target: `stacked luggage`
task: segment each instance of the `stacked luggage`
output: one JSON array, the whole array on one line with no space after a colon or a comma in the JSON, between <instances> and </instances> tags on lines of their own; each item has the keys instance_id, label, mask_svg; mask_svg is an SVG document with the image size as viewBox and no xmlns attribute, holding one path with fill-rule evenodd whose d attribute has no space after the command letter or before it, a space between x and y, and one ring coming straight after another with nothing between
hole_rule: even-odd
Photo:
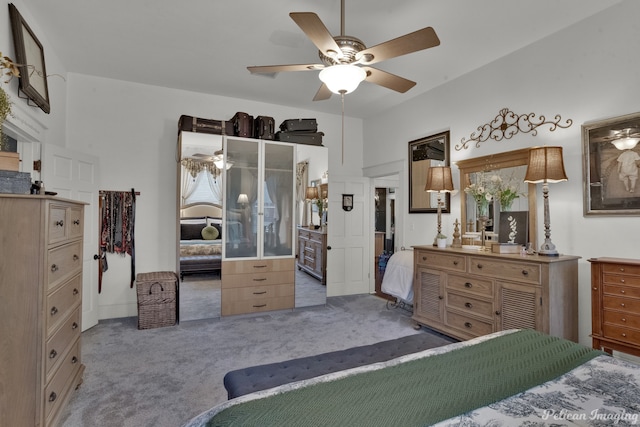
<instances>
[{"instance_id":1,"label":"stacked luggage","mask_svg":"<svg viewBox=\"0 0 640 427\"><path fill-rule=\"evenodd\" d=\"M322 145L322 138L325 134L318 131L317 122L315 118L308 118L306 119L289 119L282 122L280 126L280 130L276 134L276 140L295 143L311 145Z\"/></svg>"}]
</instances>

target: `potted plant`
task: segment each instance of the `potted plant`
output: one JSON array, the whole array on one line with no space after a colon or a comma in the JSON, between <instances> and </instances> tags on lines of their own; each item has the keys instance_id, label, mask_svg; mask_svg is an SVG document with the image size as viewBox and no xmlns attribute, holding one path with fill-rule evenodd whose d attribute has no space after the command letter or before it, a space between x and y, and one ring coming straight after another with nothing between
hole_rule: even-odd
<instances>
[{"instance_id":1,"label":"potted plant","mask_svg":"<svg viewBox=\"0 0 640 427\"><path fill-rule=\"evenodd\" d=\"M447 236L441 233L438 233L436 237L436 243L438 248L446 248L447 244Z\"/></svg>"}]
</instances>

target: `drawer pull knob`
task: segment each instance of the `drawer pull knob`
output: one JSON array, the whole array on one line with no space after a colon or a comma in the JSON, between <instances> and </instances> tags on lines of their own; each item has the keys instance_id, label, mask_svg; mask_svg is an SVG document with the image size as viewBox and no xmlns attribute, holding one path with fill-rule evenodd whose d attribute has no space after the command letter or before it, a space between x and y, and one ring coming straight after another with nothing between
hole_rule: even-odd
<instances>
[{"instance_id":1,"label":"drawer pull knob","mask_svg":"<svg viewBox=\"0 0 640 427\"><path fill-rule=\"evenodd\" d=\"M596 291L599 289L597 287L593 287L593 290Z\"/></svg>"},{"instance_id":2,"label":"drawer pull knob","mask_svg":"<svg viewBox=\"0 0 640 427\"><path fill-rule=\"evenodd\" d=\"M51 392L51 393L48 398L49 402L54 402L57 398L57 394L55 392Z\"/></svg>"},{"instance_id":3,"label":"drawer pull knob","mask_svg":"<svg viewBox=\"0 0 640 427\"><path fill-rule=\"evenodd\" d=\"M50 315L53 316L57 314L58 312L57 306L56 308L55 306L51 308Z\"/></svg>"},{"instance_id":4,"label":"drawer pull knob","mask_svg":"<svg viewBox=\"0 0 640 427\"><path fill-rule=\"evenodd\" d=\"M621 303L621 307L625 307L625 303Z\"/></svg>"},{"instance_id":5,"label":"drawer pull knob","mask_svg":"<svg viewBox=\"0 0 640 427\"><path fill-rule=\"evenodd\" d=\"M427 259L426 255L425 257L424 255L422 258L423 261L426 261Z\"/></svg>"},{"instance_id":6,"label":"drawer pull knob","mask_svg":"<svg viewBox=\"0 0 640 427\"><path fill-rule=\"evenodd\" d=\"M268 266L266 265L255 265L252 267L257 268L265 268Z\"/></svg>"},{"instance_id":7,"label":"drawer pull knob","mask_svg":"<svg viewBox=\"0 0 640 427\"><path fill-rule=\"evenodd\" d=\"M496 313L495 314L499 316L500 314L501 316L501 312L498 310L494 312Z\"/></svg>"},{"instance_id":8,"label":"drawer pull knob","mask_svg":"<svg viewBox=\"0 0 640 427\"><path fill-rule=\"evenodd\" d=\"M468 282L465 282L464 286L467 288L472 288L473 284L472 286L472 283Z\"/></svg>"},{"instance_id":9,"label":"drawer pull knob","mask_svg":"<svg viewBox=\"0 0 640 427\"><path fill-rule=\"evenodd\" d=\"M73 260L75 261L79 260L79 256L76 254L73 255Z\"/></svg>"},{"instance_id":10,"label":"drawer pull knob","mask_svg":"<svg viewBox=\"0 0 640 427\"><path fill-rule=\"evenodd\" d=\"M472 326L473 325L469 322L465 322L464 325L466 328L471 328Z\"/></svg>"},{"instance_id":11,"label":"drawer pull knob","mask_svg":"<svg viewBox=\"0 0 640 427\"><path fill-rule=\"evenodd\" d=\"M484 268L483 267L483 265L481 264L477 264L477 268L480 269Z\"/></svg>"},{"instance_id":12,"label":"drawer pull knob","mask_svg":"<svg viewBox=\"0 0 640 427\"><path fill-rule=\"evenodd\" d=\"M261 291L257 292L253 292L254 295L262 295L267 293L267 291Z\"/></svg>"},{"instance_id":13,"label":"drawer pull knob","mask_svg":"<svg viewBox=\"0 0 640 427\"><path fill-rule=\"evenodd\" d=\"M529 272L526 270L522 270L523 277L524 276L528 276Z\"/></svg>"},{"instance_id":14,"label":"drawer pull knob","mask_svg":"<svg viewBox=\"0 0 640 427\"><path fill-rule=\"evenodd\" d=\"M626 337L626 333L622 333L622 337Z\"/></svg>"},{"instance_id":15,"label":"drawer pull knob","mask_svg":"<svg viewBox=\"0 0 640 427\"><path fill-rule=\"evenodd\" d=\"M56 226L63 227L64 225L64 221L62 220L58 220L60 221L55 221L54 225Z\"/></svg>"},{"instance_id":16,"label":"drawer pull knob","mask_svg":"<svg viewBox=\"0 0 640 427\"><path fill-rule=\"evenodd\" d=\"M626 318L622 318L621 320L622 322L626 322Z\"/></svg>"},{"instance_id":17,"label":"drawer pull knob","mask_svg":"<svg viewBox=\"0 0 640 427\"><path fill-rule=\"evenodd\" d=\"M76 288L74 288L73 291L73 295L78 295L79 293L78 289Z\"/></svg>"},{"instance_id":18,"label":"drawer pull knob","mask_svg":"<svg viewBox=\"0 0 640 427\"><path fill-rule=\"evenodd\" d=\"M253 281L263 281L267 280L267 278L254 278Z\"/></svg>"},{"instance_id":19,"label":"drawer pull knob","mask_svg":"<svg viewBox=\"0 0 640 427\"><path fill-rule=\"evenodd\" d=\"M443 296L441 295L438 296L439 300L443 300Z\"/></svg>"},{"instance_id":20,"label":"drawer pull knob","mask_svg":"<svg viewBox=\"0 0 640 427\"><path fill-rule=\"evenodd\" d=\"M623 272L625 271L624 267L620 267L620 271Z\"/></svg>"},{"instance_id":21,"label":"drawer pull knob","mask_svg":"<svg viewBox=\"0 0 640 427\"><path fill-rule=\"evenodd\" d=\"M625 279L621 279L620 281L621 283L625 283Z\"/></svg>"},{"instance_id":22,"label":"drawer pull knob","mask_svg":"<svg viewBox=\"0 0 640 427\"><path fill-rule=\"evenodd\" d=\"M456 266L460 263L458 262L460 261L456 260L452 262L454 263L453 264Z\"/></svg>"},{"instance_id":23,"label":"drawer pull knob","mask_svg":"<svg viewBox=\"0 0 640 427\"><path fill-rule=\"evenodd\" d=\"M72 365L73 364L76 364L78 362L78 358L75 356L73 356L71 360Z\"/></svg>"},{"instance_id":24,"label":"drawer pull knob","mask_svg":"<svg viewBox=\"0 0 640 427\"><path fill-rule=\"evenodd\" d=\"M72 327L71 326L72 330L74 330L78 328L78 326L77 322L73 322Z\"/></svg>"},{"instance_id":25,"label":"drawer pull knob","mask_svg":"<svg viewBox=\"0 0 640 427\"><path fill-rule=\"evenodd\" d=\"M51 267L51 272L55 272L58 271L58 266L56 264L52 264Z\"/></svg>"},{"instance_id":26,"label":"drawer pull knob","mask_svg":"<svg viewBox=\"0 0 640 427\"><path fill-rule=\"evenodd\" d=\"M263 304L259 305L253 305L254 308L259 308L266 307L266 304Z\"/></svg>"},{"instance_id":27,"label":"drawer pull knob","mask_svg":"<svg viewBox=\"0 0 640 427\"><path fill-rule=\"evenodd\" d=\"M54 359L57 355L57 351L54 349L53 348L50 352L49 357L50 359Z\"/></svg>"},{"instance_id":28,"label":"drawer pull knob","mask_svg":"<svg viewBox=\"0 0 640 427\"><path fill-rule=\"evenodd\" d=\"M74 225L78 225L80 224L80 220L78 219L74 220L73 223Z\"/></svg>"},{"instance_id":29,"label":"drawer pull knob","mask_svg":"<svg viewBox=\"0 0 640 427\"><path fill-rule=\"evenodd\" d=\"M621 293L624 294L625 294L625 290L621 290Z\"/></svg>"},{"instance_id":30,"label":"drawer pull knob","mask_svg":"<svg viewBox=\"0 0 640 427\"><path fill-rule=\"evenodd\" d=\"M465 305L466 308L472 308L473 306L473 304L469 302L466 302Z\"/></svg>"}]
</instances>

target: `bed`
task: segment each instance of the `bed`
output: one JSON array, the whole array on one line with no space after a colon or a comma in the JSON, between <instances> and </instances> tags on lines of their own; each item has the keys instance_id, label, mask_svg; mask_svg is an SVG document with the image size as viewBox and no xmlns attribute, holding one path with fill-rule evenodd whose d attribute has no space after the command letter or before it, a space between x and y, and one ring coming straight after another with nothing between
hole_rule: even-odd
<instances>
[{"instance_id":1,"label":"bed","mask_svg":"<svg viewBox=\"0 0 640 427\"><path fill-rule=\"evenodd\" d=\"M382 292L395 297L400 302L411 305L413 304L413 267L414 263L412 250L403 250L393 253L387 262L384 272L381 288Z\"/></svg>"},{"instance_id":2,"label":"bed","mask_svg":"<svg viewBox=\"0 0 640 427\"><path fill-rule=\"evenodd\" d=\"M640 366L566 340L526 329L503 331L462 342L402 356L385 362L375 363L291 383L232 399L202 413L188 422L184 427L221 426L322 426L358 426L489 425L493 426L536 425L634 425L640 422Z\"/></svg>"},{"instance_id":3,"label":"bed","mask_svg":"<svg viewBox=\"0 0 640 427\"><path fill-rule=\"evenodd\" d=\"M198 203L186 206L181 209L180 226L180 278L183 279L186 274L207 273L219 273L221 269L222 245L222 208L218 205L207 203Z\"/></svg>"}]
</instances>

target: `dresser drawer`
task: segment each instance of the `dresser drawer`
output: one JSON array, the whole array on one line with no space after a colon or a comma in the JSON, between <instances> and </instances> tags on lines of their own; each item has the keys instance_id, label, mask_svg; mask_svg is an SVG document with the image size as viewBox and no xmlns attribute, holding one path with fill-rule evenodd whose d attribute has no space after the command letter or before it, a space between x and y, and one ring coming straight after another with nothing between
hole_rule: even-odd
<instances>
[{"instance_id":1,"label":"dresser drawer","mask_svg":"<svg viewBox=\"0 0 640 427\"><path fill-rule=\"evenodd\" d=\"M81 363L80 340L76 340L72 347L70 352L65 357L55 374L45 387L44 402L46 418L55 413L60 404L65 400L65 397L73 385L71 382L76 376L77 372L81 367Z\"/></svg>"},{"instance_id":2,"label":"dresser drawer","mask_svg":"<svg viewBox=\"0 0 640 427\"><path fill-rule=\"evenodd\" d=\"M293 282L289 284L278 284L267 286L259 286L225 289L222 293L222 298L226 301L237 301L244 300L259 301L263 299L290 296L294 295L295 290Z\"/></svg>"},{"instance_id":3,"label":"dresser drawer","mask_svg":"<svg viewBox=\"0 0 640 427\"><path fill-rule=\"evenodd\" d=\"M504 279L537 284L541 284L541 268L539 264L515 262L511 262L503 260L497 260L486 258L470 257L470 272L474 274L482 275Z\"/></svg>"},{"instance_id":4,"label":"dresser drawer","mask_svg":"<svg viewBox=\"0 0 640 427\"><path fill-rule=\"evenodd\" d=\"M640 296L640 276L631 276L620 274L605 273L607 274L603 274L603 283L608 284L620 284L634 286L638 286L638 293Z\"/></svg>"},{"instance_id":5,"label":"dresser drawer","mask_svg":"<svg viewBox=\"0 0 640 427\"><path fill-rule=\"evenodd\" d=\"M221 315L224 316L240 314L255 313L276 310L293 309L295 302L295 296L293 295L274 298L266 298L258 300L235 300L227 301L223 296L221 307Z\"/></svg>"},{"instance_id":6,"label":"dresser drawer","mask_svg":"<svg viewBox=\"0 0 640 427\"><path fill-rule=\"evenodd\" d=\"M492 301L487 301L476 298L468 294L459 294L451 292L447 292L446 297L446 302L447 308L451 308L471 314L484 317L493 320L493 305Z\"/></svg>"},{"instance_id":7,"label":"dresser drawer","mask_svg":"<svg viewBox=\"0 0 640 427\"><path fill-rule=\"evenodd\" d=\"M604 294L612 295L617 296L624 296L634 298L640 298L640 287L636 287L620 285L611 284L605 283L603 286L603 290Z\"/></svg>"},{"instance_id":8,"label":"dresser drawer","mask_svg":"<svg viewBox=\"0 0 640 427\"><path fill-rule=\"evenodd\" d=\"M621 326L617 326L605 324L603 326L603 334L605 338L616 340L628 343L640 344L640 330L635 330L631 329Z\"/></svg>"},{"instance_id":9,"label":"dresser drawer","mask_svg":"<svg viewBox=\"0 0 640 427\"><path fill-rule=\"evenodd\" d=\"M79 274L57 289L47 298L47 306L45 314L47 331L47 335L50 335L53 330L64 320L75 307L81 303L82 299L82 276Z\"/></svg>"},{"instance_id":10,"label":"dresser drawer","mask_svg":"<svg viewBox=\"0 0 640 427\"><path fill-rule=\"evenodd\" d=\"M468 276L459 276L452 274L448 276L446 285L447 289L462 291L475 294L482 296L493 297L494 293L494 288L492 280Z\"/></svg>"},{"instance_id":11,"label":"dresser drawer","mask_svg":"<svg viewBox=\"0 0 640 427\"><path fill-rule=\"evenodd\" d=\"M298 229L298 234L299 238L305 239L309 239L310 235L310 233L308 230L304 229Z\"/></svg>"},{"instance_id":12,"label":"dresser drawer","mask_svg":"<svg viewBox=\"0 0 640 427\"><path fill-rule=\"evenodd\" d=\"M83 235L83 221L84 209L80 207L70 207L68 210L68 237L71 239L79 237Z\"/></svg>"},{"instance_id":13,"label":"dresser drawer","mask_svg":"<svg viewBox=\"0 0 640 427\"><path fill-rule=\"evenodd\" d=\"M447 311L445 314L445 324L449 326L463 331L474 336L486 335L493 332L493 322L482 321L477 319L458 314L453 312Z\"/></svg>"},{"instance_id":14,"label":"dresser drawer","mask_svg":"<svg viewBox=\"0 0 640 427\"><path fill-rule=\"evenodd\" d=\"M604 310L603 313L603 322L606 323L623 327L627 327L640 330L640 313L634 314L616 311Z\"/></svg>"},{"instance_id":15,"label":"dresser drawer","mask_svg":"<svg viewBox=\"0 0 640 427\"><path fill-rule=\"evenodd\" d=\"M54 248L49 250L47 254L47 262L45 266L45 271L47 278L47 289L50 290L57 286L82 270L82 241L75 241L75 242Z\"/></svg>"},{"instance_id":16,"label":"dresser drawer","mask_svg":"<svg viewBox=\"0 0 640 427\"><path fill-rule=\"evenodd\" d=\"M222 289L227 289L245 287L262 286L266 286L285 283L286 284L291 284L295 282L295 270L289 271L278 271L264 272L249 274L230 274L222 276L221 285Z\"/></svg>"},{"instance_id":17,"label":"dresser drawer","mask_svg":"<svg viewBox=\"0 0 640 427\"><path fill-rule=\"evenodd\" d=\"M605 273L620 273L632 275L640 275L640 265L630 265L610 263L604 263L601 270Z\"/></svg>"},{"instance_id":18,"label":"dresser drawer","mask_svg":"<svg viewBox=\"0 0 640 427\"><path fill-rule=\"evenodd\" d=\"M423 251L417 250L415 254L416 265L436 269L442 269L463 272L466 270L465 256L461 255Z\"/></svg>"},{"instance_id":19,"label":"dresser drawer","mask_svg":"<svg viewBox=\"0 0 640 427\"><path fill-rule=\"evenodd\" d=\"M625 297L621 297L605 295L603 297L603 308L606 309L622 311L632 313L636 313L640 312L640 300L632 299Z\"/></svg>"},{"instance_id":20,"label":"dresser drawer","mask_svg":"<svg viewBox=\"0 0 640 427\"><path fill-rule=\"evenodd\" d=\"M62 241L67 239L67 207L50 203L49 207L48 230L48 243L50 244Z\"/></svg>"},{"instance_id":21,"label":"dresser drawer","mask_svg":"<svg viewBox=\"0 0 640 427\"><path fill-rule=\"evenodd\" d=\"M46 363L45 367L48 379L59 362L64 356L70 345L72 343L80 336L80 309L78 308L73 313L51 337L47 340L45 356Z\"/></svg>"},{"instance_id":22,"label":"dresser drawer","mask_svg":"<svg viewBox=\"0 0 640 427\"><path fill-rule=\"evenodd\" d=\"M282 259L250 260L236 261L222 261L222 275L233 274L237 274L258 273L276 271L294 271L295 258L284 258Z\"/></svg>"}]
</instances>

